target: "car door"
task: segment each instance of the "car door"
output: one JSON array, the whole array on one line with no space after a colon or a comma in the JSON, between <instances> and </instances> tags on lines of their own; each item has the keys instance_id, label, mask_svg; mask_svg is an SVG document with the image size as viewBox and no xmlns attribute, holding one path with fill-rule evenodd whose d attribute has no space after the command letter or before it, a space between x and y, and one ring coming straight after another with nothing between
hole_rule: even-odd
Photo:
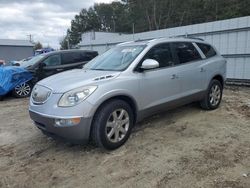
<instances>
[{"instance_id":1,"label":"car door","mask_svg":"<svg viewBox=\"0 0 250 188\"><path fill-rule=\"evenodd\" d=\"M176 69L178 69L178 79L180 80L181 84L181 97L184 97L196 94L203 91L204 89L205 80L206 76L204 66L204 61L201 56L199 52L196 48L194 44L190 42L175 42L171 44L174 55L177 58L178 62L176 66Z\"/></svg>"},{"instance_id":2,"label":"car door","mask_svg":"<svg viewBox=\"0 0 250 188\"><path fill-rule=\"evenodd\" d=\"M63 71L64 70L61 66L61 58L60 54L53 54L49 56L41 62L39 63L43 66L40 66L42 70L40 70L40 80L47 77Z\"/></svg>"},{"instance_id":3,"label":"car door","mask_svg":"<svg viewBox=\"0 0 250 188\"><path fill-rule=\"evenodd\" d=\"M174 66L174 61L169 43L164 43L156 46L152 47L142 60L139 65L140 66L145 59L153 59L159 62L159 68L144 71L139 74L139 84L141 96L140 97L141 105L144 106L144 111L149 109L154 110L160 110L166 104L171 101L177 99L180 92L180 84L178 79L176 79L177 72Z\"/></svg>"}]
</instances>

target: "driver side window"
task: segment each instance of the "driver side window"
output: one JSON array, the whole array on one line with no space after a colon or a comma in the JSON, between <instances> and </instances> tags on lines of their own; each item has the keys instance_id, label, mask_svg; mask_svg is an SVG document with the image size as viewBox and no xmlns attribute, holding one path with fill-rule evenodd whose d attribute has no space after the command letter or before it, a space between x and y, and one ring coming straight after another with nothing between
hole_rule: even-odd
<instances>
[{"instance_id":1,"label":"driver side window","mask_svg":"<svg viewBox=\"0 0 250 188\"><path fill-rule=\"evenodd\" d=\"M54 55L52 55L47 58L42 62L45 64L47 65L45 66L54 66L61 65L60 55L58 54Z\"/></svg>"},{"instance_id":2,"label":"driver side window","mask_svg":"<svg viewBox=\"0 0 250 188\"><path fill-rule=\"evenodd\" d=\"M152 59L156 60L159 64L159 68L168 67L173 66L174 65L174 61L172 55L170 45L169 43L164 43L166 44L162 44L155 46L149 50L149 51L144 58L144 60L147 59Z\"/></svg>"}]
</instances>

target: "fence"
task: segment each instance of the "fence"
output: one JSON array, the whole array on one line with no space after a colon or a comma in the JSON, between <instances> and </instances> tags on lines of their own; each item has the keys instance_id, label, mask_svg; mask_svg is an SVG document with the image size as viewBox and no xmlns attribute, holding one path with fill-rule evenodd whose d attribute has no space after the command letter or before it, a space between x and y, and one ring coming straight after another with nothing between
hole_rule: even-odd
<instances>
[{"instance_id":1,"label":"fence","mask_svg":"<svg viewBox=\"0 0 250 188\"><path fill-rule=\"evenodd\" d=\"M248 17L243 17L225 20L206 23L185 26L173 28L159 30L140 33L132 34L105 33L101 32L90 32L82 34L82 42L79 44L82 49L97 50L100 54L119 43L127 41L140 40L144 40L162 37L180 36L188 34L190 36L202 38L215 46L220 52L227 60L227 78L229 79L250 80L250 16L246 16Z\"/></svg>"}]
</instances>

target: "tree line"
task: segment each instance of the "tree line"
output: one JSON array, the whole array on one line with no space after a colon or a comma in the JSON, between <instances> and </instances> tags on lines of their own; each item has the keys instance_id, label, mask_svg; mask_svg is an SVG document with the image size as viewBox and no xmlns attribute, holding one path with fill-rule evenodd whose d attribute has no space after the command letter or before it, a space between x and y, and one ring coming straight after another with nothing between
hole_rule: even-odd
<instances>
[{"instance_id":1,"label":"tree line","mask_svg":"<svg viewBox=\"0 0 250 188\"><path fill-rule=\"evenodd\" d=\"M80 42L81 34L88 31L98 31L113 32L126 33L141 32L181 26L226 19L250 15L250 0L172 0L123 0L119 1L115 1L111 3L101 3L95 4L88 9L82 9L79 14L77 14L71 22L71 27L67 29L67 34L61 42L61 49L71 48Z\"/></svg>"}]
</instances>

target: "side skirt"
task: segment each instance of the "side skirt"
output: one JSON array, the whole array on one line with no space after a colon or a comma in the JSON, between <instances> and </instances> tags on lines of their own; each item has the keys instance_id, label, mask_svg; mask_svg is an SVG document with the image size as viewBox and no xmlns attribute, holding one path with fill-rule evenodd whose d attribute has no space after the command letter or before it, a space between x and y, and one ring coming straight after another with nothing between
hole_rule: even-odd
<instances>
[{"instance_id":1,"label":"side skirt","mask_svg":"<svg viewBox=\"0 0 250 188\"><path fill-rule=\"evenodd\" d=\"M204 97L206 93L206 91L204 91L188 96L184 97L162 104L146 109L143 110L138 112L137 121L138 122L142 121L145 118L161 112L163 112L174 108L188 104L193 102L202 100Z\"/></svg>"}]
</instances>

